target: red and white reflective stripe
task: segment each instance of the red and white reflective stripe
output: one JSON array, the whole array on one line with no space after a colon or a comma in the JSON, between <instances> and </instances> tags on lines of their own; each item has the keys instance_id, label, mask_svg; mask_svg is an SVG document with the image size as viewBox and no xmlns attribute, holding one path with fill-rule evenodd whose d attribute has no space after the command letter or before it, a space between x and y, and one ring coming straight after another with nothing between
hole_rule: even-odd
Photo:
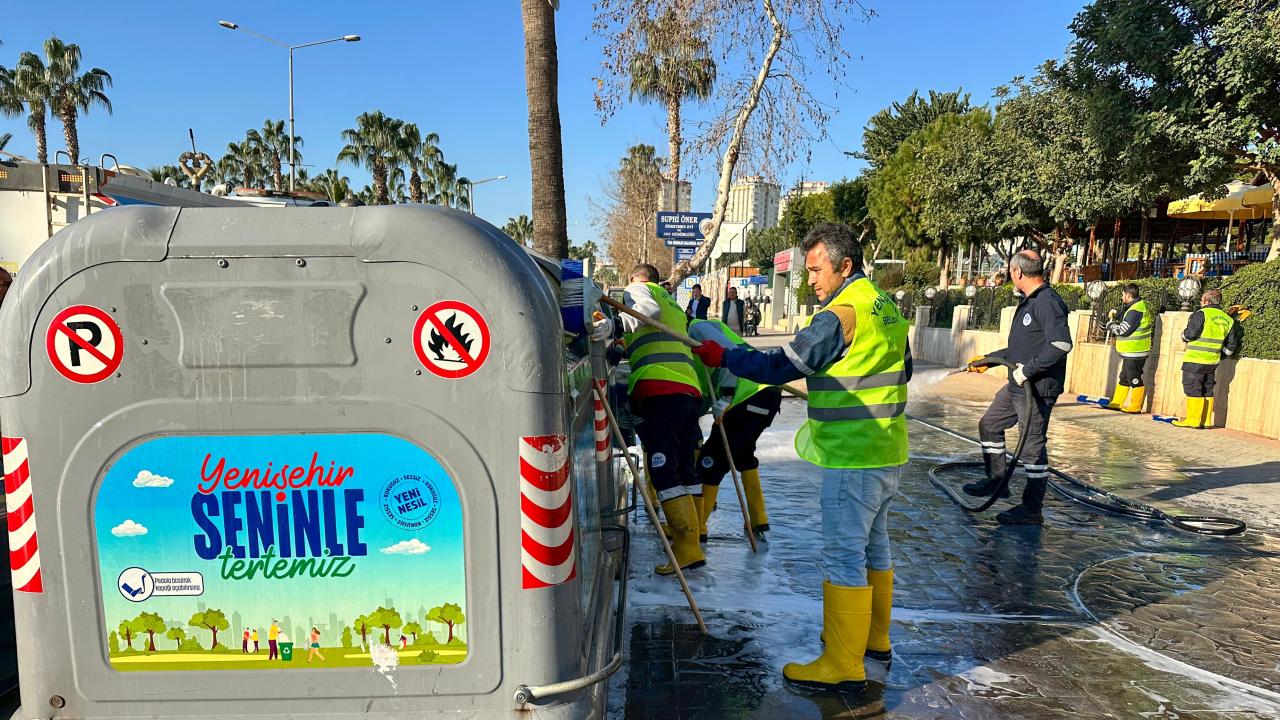
<instances>
[{"instance_id":1,"label":"red and white reflective stripe","mask_svg":"<svg viewBox=\"0 0 1280 720\"><path fill-rule=\"evenodd\" d=\"M608 417L599 395L594 395L594 436L596 451L596 458L599 463L609 460L609 450L610 442ZM603 379L595 381L602 393L605 389L605 383Z\"/></svg>"},{"instance_id":2,"label":"red and white reflective stripe","mask_svg":"<svg viewBox=\"0 0 1280 720\"><path fill-rule=\"evenodd\" d=\"M13 587L16 592L43 593L33 499L27 448L25 438L0 437L0 451L3 455L7 524Z\"/></svg>"},{"instance_id":3,"label":"red and white reflective stripe","mask_svg":"<svg viewBox=\"0 0 1280 720\"><path fill-rule=\"evenodd\" d=\"M97 193L92 196L97 199L106 206L111 207L117 206L118 202L113 198L105 194Z\"/></svg>"},{"instance_id":4,"label":"red and white reflective stripe","mask_svg":"<svg viewBox=\"0 0 1280 720\"><path fill-rule=\"evenodd\" d=\"M573 528L571 488L569 481L569 452L565 434L522 437L519 444L520 469L523 589L532 589L560 585L576 576L576 549Z\"/></svg>"}]
</instances>

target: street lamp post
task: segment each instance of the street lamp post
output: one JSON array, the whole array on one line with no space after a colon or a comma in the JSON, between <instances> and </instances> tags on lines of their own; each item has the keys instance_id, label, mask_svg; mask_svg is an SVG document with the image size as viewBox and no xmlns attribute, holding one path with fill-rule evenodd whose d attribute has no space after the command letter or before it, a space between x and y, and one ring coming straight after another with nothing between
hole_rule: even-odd
<instances>
[{"instance_id":1,"label":"street lamp post","mask_svg":"<svg viewBox=\"0 0 1280 720\"><path fill-rule=\"evenodd\" d=\"M232 30L239 30L279 46L287 49L289 53L289 152L290 178L289 188L291 192L295 190L296 181L295 140L294 88L294 62L293 55L295 50L310 47L337 42L357 42L362 38L358 35L350 34L335 38L293 45L278 40L226 20L219 20L218 24L222 27Z\"/></svg>"},{"instance_id":2,"label":"street lamp post","mask_svg":"<svg viewBox=\"0 0 1280 720\"><path fill-rule=\"evenodd\" d=\"M752 216L739 232L738 236L743 237L743 255L747 250L747 231L756 220L756 216ZM728 291L731 285L732 275L731 276L733 263L731 262L725 267L726 275L725 296L726 300L728 296ZM736 237L730 240L728 254L732 254L733 246L733 241Z\"/></svg>"},{"instance_id":3,"label":"street lamp post","mask_svg":"<svg viewBox=\"0 0 1280 720\"><path fill-rule=\"evenodd\" d=\"M500 175L495 177L474 181L468 180L469 187L468 204L471 214L475 215L474 198L474 189L476 185L494 181L503 180L508 177L505 175Z\"/></svg>"}]
</instances>

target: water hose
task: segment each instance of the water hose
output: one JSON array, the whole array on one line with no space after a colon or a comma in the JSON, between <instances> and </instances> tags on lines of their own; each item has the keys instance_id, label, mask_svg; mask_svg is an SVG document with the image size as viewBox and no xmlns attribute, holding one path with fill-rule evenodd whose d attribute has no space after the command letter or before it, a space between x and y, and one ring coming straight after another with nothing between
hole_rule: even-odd
<instances>
[{"instance_id":1,"label":"water hose","mask_svg":"<svg viewBox=\"0 0 1280 720\"><path fill-rule=\"evenodd\" d=\"M1149 522L1161 522L1181 531L1201 535L1222 537L1239 535L1247 529L1246 523L1235 518L1212 516L1173 515L1151 506L1122 497L1087 483L1050 466L1049 472L1053 479L1048 479L1048 486L1061 497L1100 511ZM982 461L953 461L936 465L929 470L931 482L959 506L969 512L981 512L991 507L1008 485L1024 448L1034 404L1037 398L1034 386L1028 382L1024 396L1026 405L1017 446L1013 454L1009 456L1006 471L993 488L990 496L979 506L971 505L956 493L952 486L941 479L939 473L962 468L985 467ZM917 417L908 416L914 421L967 442L980 445L979 440ZM1012 371L1015 365L1001 358L986 357L972 363L972 367L1004 366Z\"/></svg>"}]
</instances>

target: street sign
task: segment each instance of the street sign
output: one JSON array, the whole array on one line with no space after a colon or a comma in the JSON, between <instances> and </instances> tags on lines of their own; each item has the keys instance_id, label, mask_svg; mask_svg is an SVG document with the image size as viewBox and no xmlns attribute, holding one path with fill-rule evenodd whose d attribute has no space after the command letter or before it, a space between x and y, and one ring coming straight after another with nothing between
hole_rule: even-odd
<instances>
[{"instance_id":1,"label":"street sign","mask_svg":"<svg viewBox=\"0 0 1280 720\"><path fill-rule=\"evenodd\" d=\"M711 217L711 213L704 213L669 211L661 211L657 213L656 228L656 234L659 239L668 240L678 240L699 241L705 238L705 228L704 221L708 221Z\"/></svg>"},{"instance_id":2,"label":"street sign","mask_svg":"<svg viewBox=\"0 0 1280 720\"><path fill-rule=\"evenodd\" d=\"M764 275L756 275L748 278L748 285L764 285L768 284L768 277Z\"/></svg>"},{"instance_id":3,"label":"street sign","mask_svg":"<svg viewBox=\"0 0 1280 720\"><path fill-rule=\"evenodd\" d=\"M678 262L692 259L696 253L697 247L693 245L693 247L674 247L675 255L675 260Z\"/></svg>"},{"instance_id":4,"label":"street sign","mask_svg":"<svg viewBox=\"0 0 1280 720\"><path fill-rule=\"evenodd\" d=\"M64 377L79 384L93 384L109 378L121 366L124 344L120 328L109 314L98 308L87 305L74 305L58 313L50 324L46 338L46 347L52 366Z\"/></svg>"},{"instance_id":5,"label":"street sign","mask_svg":"<svg viewBox=\"0 0 1280 720\"><path fill-rule=\"evenodd\" d=\"M425 368L437 376L448 379L463 378L473 373L483 365L489 353L490 337L487 323L477 310L466 304L458 301L440 301L427 308L419 317L414 328L413 345L418 358Z\"/></svg>"},{"instance_id":6,"label":"street sign","mask_svg":"<svg viewBox=\"0 0 1280 720\"><path fill-rule=\"evenodd\" d=\"M702 244L703 240L678 240L666 239L663 241L666 246L674 248L697 248Z\"/></svg>"}]
</instances>

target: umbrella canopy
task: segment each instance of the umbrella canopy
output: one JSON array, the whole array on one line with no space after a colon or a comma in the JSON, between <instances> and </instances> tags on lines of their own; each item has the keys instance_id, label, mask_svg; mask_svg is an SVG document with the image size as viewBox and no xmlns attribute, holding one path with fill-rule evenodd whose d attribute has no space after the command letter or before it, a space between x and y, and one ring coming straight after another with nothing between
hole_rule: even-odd
<instances>
[{"instance_id":1,"label":"umbrella canopy","mask_svg":"<svg viewBox=\"0 0 1280 720\"><path fill-rule=\"evenodd\" d=\"M1227 184L1227 194L1223 197L1213 200L1203 200L1200 195L1172 202L1168 205L1167 214L1172 217L1212 220L1233 220L1237 218L1256 218L1265 217L1269 211L1274 193L1270 186L1256 186L1238 181L1233 181Z\"/></svg>"}]
</instances>

